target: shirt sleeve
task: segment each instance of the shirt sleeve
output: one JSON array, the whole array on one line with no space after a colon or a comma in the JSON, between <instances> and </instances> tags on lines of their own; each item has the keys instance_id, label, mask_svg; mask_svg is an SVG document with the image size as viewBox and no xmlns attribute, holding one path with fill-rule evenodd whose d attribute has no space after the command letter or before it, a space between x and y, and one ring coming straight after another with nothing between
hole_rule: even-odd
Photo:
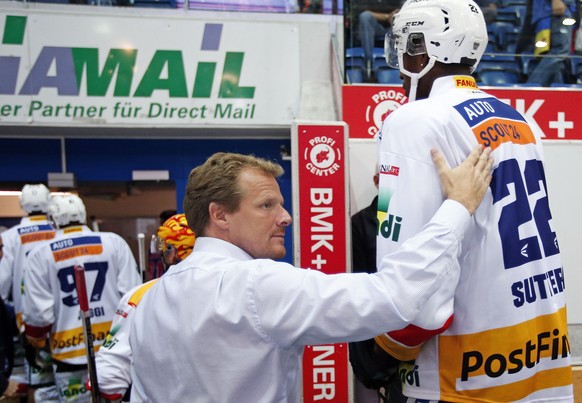
<instances>
[{"instance_id":1,"label":"shirt sleeve","mask_svg":"<svg viewBox=\"0 0 582 403\"><path fill-rule=\"evenodd\" d=\"M110 332L95 356L98 380L100 392L111 397L122 397L125 392L128 388L131 382L130 372L131 356L131 351L129 343L129 330L135 307L127 303L133 291L130 291L123 296L118 305L116 313L111 326Z\"/></svg>"},{"instance_id":2,"label":"shirt sleeve","mask_svg":"<svg viewBox=\"0 0 582 403\"><path fill-rule=\"evenodd\" d=\"M449 200L444 202L440 209L420 233L402 244L400 248L382 260L376 274L351 273L327 275L315 270L297 269L282 263L276 266L266 264L256 268L248 281L249 307L255 314L255 324L260 335L283 347L302 345L333 343L369 339L381 333L401 329L412 323L428 304L431 296L458 279L459 269L456 258L461 240L470 220L469 212L459 203Z\"/></svg>"},{"instance_id":3,"label":"shirt sleeve","mask_svg":"<svg viewBox=\"0 0 582 403\"><path fill-rule=\"evenodd\" d=\"M135 287L125 294L121 299L117 307L115 316L112 322L110 331L105 341L96 354L96 364L99 387L101 395L111 400L121 398L125 393L131 384L130 366L131 366L132 353L129 342L130 329L136 308L144 294L154 285L157 279L148 282Z\"/></svg>"}]
</instances>

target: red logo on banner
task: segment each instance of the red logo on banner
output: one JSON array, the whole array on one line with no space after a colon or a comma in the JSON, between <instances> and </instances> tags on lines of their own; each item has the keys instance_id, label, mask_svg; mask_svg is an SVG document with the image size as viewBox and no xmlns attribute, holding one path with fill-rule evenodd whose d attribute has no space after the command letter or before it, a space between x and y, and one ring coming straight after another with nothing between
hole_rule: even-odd
<instances>
[{"instance_id":1,"label":"red logo on banner","mask_svg":"<svg viewBox=\"0 0 582 403\"><path fill-rule=\"evenodd\" d=\"M331 137L323 136L315 136L309 140L303 154L303 158L305 163L305 168L311 173L317 176L326 176L335 174L340 168L339 162L341 162L342 152L337 145L337 141Z\"/></svg>"},{"instance_id":2,"label":"red logo on banner","mask_svg":"<svg viewBox=\"0 0 582 403\"><path fill-rule=\"evenodd\" d=\"M299 266L319 270L328 274L345 272L347 267L347 248L346 223L349 222L347 213L346 174L346 128L344 124L336 125L298 125L293 146L296 150L297 176L294 191L299 201L298 211L293 211L296 219L294 232L299 238ZM304 349L303 364L303 399L304 403L320 401L339 402L344 403L349 401L348 374L349 365L348 360L347 343L330 345L308 346Z\"/></svg>"},{"instance_id":3,"label":"red logo on banner","mask_svg":"<svg viewBox=\"0 0 582 403\"><path fill-rule=\"evenodd\" d=\"M377 133L386 117L392 112L397 109L403 104L407 102L407 98L401 88L397 87L392 88L384 86L365 86L345 85L343 88L343 120L350 126L350 138L367 138L371 139L375 138Z\"/></svg>"},{"instance_id":4,"label":"red logo on banner","mask_svg":"<svg viewBox=\"0 0 582 403\"><path fill-rule=\"evenodd\" d=\"M582 131L577 129L582 127L582 115L578 110L582 102L582 91L577 89L551 88L553 89L524 87L525 88L483 88L484 91L493 95L512 106L526 118L531 124L540 128L544 135L543 140L582 140ZM374 138L379 130L385 117L389 113L406 103L407 99L401 86L343 85L343 119L350 127L350 138Z\"/></svg>"}]
</instances>

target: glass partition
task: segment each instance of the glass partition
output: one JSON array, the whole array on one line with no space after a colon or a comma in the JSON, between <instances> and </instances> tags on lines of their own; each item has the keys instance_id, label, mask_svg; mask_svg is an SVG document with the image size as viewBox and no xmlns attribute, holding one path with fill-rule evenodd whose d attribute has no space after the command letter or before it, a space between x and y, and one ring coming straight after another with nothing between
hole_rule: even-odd
<instances>
[{"instance_id":1,"label":"glass partition","mask_svg":"<svg viewBox=\"0 0 582 403\"><path fill-rule=\"evenodd\" d=\"M487 24L488 40L485 52L478 67L473 74L479 84L485 86L503 86L582 87L582 32L578 33L579 13L580 3L573 0L555 0L564 4L564 13L559 16L552 16L533 7L539 3L531 0L478 0L477 3L482 10ZM392 15L403 4L398 0L345 0L345 82L351 84L364 83L401 84L400 74L386 65L383 46L385 34L390 31Z\"/></svg>"}]
</instances>

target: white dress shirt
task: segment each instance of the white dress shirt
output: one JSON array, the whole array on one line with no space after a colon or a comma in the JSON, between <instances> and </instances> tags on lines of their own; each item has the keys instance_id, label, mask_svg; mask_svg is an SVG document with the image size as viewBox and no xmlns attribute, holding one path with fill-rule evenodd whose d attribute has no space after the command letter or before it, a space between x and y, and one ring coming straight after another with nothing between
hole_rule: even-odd
<instances>
[{"instance_id":1,"label":"white dress shirt","mask_svg":"<svg viewBox=\"0 0 582 403\"><path fill-rule=\"evenodd\" d=\"M458 264L451 264L457 258L458 246L471 219L466 209L455 201L446 201L425 230L405 244L402 249L383 261L377 274L364 273L327 275L315 270L298 269L289 264L266 259L255 259L234 245L218 239L203 237L198 238L191 255L181 263L171 268L146 294L136 308L130 334L130 343L133 355L132 370L132 402L300 402L301 357L304 345L323 344L367 339L385 331L402 328L414 319L429 297L452 277L458 277Z\"/></svg>"}]
</instances>

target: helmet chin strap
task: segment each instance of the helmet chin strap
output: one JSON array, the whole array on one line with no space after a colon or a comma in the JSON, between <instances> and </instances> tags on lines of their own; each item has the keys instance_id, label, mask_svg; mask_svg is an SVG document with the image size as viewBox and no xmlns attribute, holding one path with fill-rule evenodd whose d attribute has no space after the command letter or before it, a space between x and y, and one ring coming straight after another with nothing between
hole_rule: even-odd
<instances>
[{"instance_id":1,"label":"helmet chin strap","mask_svg":"<svg viewBox=\"0 0 582 403\"><path fill-rule=\"evenodd\" d=\"M399 57L400 72L408 76L411 80L411 84L408 97L408 102L414 102L416 99L416 95L418 83L419 79L425 75L431 70L435 63L435 61L433 58L429 58L427 65L418 73L414 73L410 72L404 68L403 59L403 55L401 54L397 57Z\"/></svg>"}]
</instances>

